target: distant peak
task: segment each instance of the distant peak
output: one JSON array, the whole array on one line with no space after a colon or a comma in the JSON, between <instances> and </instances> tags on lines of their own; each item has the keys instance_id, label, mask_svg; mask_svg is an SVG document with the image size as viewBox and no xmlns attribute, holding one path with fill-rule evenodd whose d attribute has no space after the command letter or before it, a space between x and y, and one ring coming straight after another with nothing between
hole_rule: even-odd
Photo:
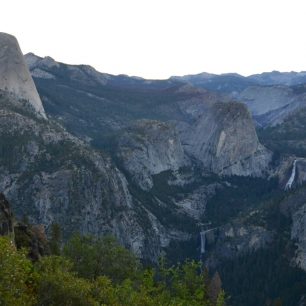
<instances>
[{"instance_id":1,"label":"distant peak","mask_svg":"<svg viewBox=\"0 0 306 306\"><path fill-rule=\"evenodd\" d=\"M33 53L28 53L24 55L25 60L30 70L31 69L35 67L33 66L36 66L38 62L39 62L43 59L42 58L38 56Z\"/></svg>"},{"instance_id":2,"label":"distant peak","mask_svg":"<svg viewBox=\"0 0 306 306\"><path fill-rule=\"evenodd\" d=\"M229 76L243 78L245 77L237 73L224 73L220 75L223 76Z\"/></svg>"},{"instance_id":3,"label":"distant peak","mask_svg":"<svg viewBox=\"0 0 306 306\"><path fill-rule=\"evenodd\" d=\"M30 70L31 70L39 66L42 66L50 68L55 67L59 67L60 64L53 59L53 58L49 56L43 57L38 56L35 54L31 52L26 54L25 57L26 62Z\"/></svg>"},{"instance_id":4,"label":"distant peak","mask_svg":"<svg viewBox=\"0 0 306 306\"><path fill-rule=\"evenodd\" d=\"M48 56L47 56L43 58L41 62L43 65L49 67L47 68L55 67L59 67L60 65L59 63L55 61L52 57Z\"/></svg>"},{"instance_id":5,"label":"distant peak","mask_svg":"<svg viewBox=\"0 0 306 306\"><path fill-rule=\"evenodd\" d=\"M26 57L31 57L39 59L41 59L43 58L37 55L32 52L30 52L24 55Z\"/></svg>"}]
</instances>

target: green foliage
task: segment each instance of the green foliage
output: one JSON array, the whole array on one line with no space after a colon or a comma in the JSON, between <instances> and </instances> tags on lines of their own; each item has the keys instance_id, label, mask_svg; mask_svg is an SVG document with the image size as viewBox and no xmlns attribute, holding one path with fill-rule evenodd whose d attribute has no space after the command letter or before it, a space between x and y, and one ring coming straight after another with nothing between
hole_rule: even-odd
<instances>
[{"instance_id":1,"label":"green foliage","mask_svg":"<svg viewBox=\"0 0 306 306\"><path fill-rule=\"evenodd\" d=\"M25 250L21 250L17 251L14 245L8 237L0 237L0 305L12 305L17 306L26 305L34 305L36 298L35 292L36 280L31 261L27 259Z\"/></svg>"},{"instance_id":2,"label":"green foliage","mask_svg":"<svg viewBox=\"0 0 306 306\"><path fill-rule=\"evenodd\" d=\"M163 276L162 280L166 287L166 283L170 287L171 299L172 301L176 301L173 305L186 305L187 301L189 304L187 305L209 305L210 303L208 298L207 289L205 285L206 281L204 273L200 273L200 264L194 261L189 261L191 262L187 262L181 266L180 265L176 267L168 269L162 269L161 274Z\"/></svg>"},{"instance_id":3,"label":"green foliage","mask_svg":"<svg viewBox=\"0 0 306 306\"><path fill-rule=\"evenodd\" d=\"M60 305L67 306L85 306L96 305L90 291L92 287L91 283L84 279L76 277L76 273L72 272L72 263L68 260L62 257L54 256L50 256L48 257L44 257L36 266L36 270L39 276L38 279L38 290L37 288L38 305L52 305L56 306Z\"/></svg>"},{"instance_id":4,"label":"green foliage","mask_svg":"<svg viewBox=\"0 0 306 306\"><path fill-rule=\"evenodd\" d=\"M216 306L223 306L225 305L226 297L225 299L225 294L224 290L221 290L219 294L217 299Z\"/></svg>"},{"instance_id":5,"label":"green foliage","mask_svg":"<svg viewBox=\"0 0 306 306\"><path fill-rule=\"evenodd\" d=\"M118 290L113 284L111 280L108 277L104 276L99 276L92 284L92 295L94 299L98 304L99 305L119 305L119 301Z\"/></svg>"},{"instance_id":6,"label":"green foliage","mask_svg":"<svg viewBox=\"0 0 306 306\"><path fill-rule=\"evenodd\" d=\"M34 264L26 258L26 250L18 251L8 238L0 238L0 305L33 306L96 306L100 305L125 306L215 306L208 296L208 277L200 271L200 264L193 261L186 262L182 265L168 268L162 263L158 269L142 269L134 257L111 237L96 240L89 237L75 236L65 248L65 253L68 258L61 256L49 256L43 257ZM222 291L217 303L218 306L223 306L224 296Z\"/></svg>"},{"instance_id":7,"label":"green foliage","mask_svg":"<svg viewBox=\"0 0 306 306\"><path fill-rule=\"evenodd\" d=\"M106 290L114 304L112 305L123 305L132 306L136 305L141 306L165 306L163 305L175 306L179 305L184 306L213 306L213 303L209 299L207 293L206 278L204 274L200 273L200 265L195 262L191 261L179 266L167 268L164 266L160 266L158 270L150 269L144 270L140 278L135 283L128 279L114 289L111 288L110 283L103 279L98 280L104 284L104 294L105 292L105 284L107 284ZM105 302L105 295L99 295L104 299L99 301ZM219 306L225 304L221 304L221 298Z\"/></svg>"},{"instance_id":8,"label":"green foliage","mask_svg":"<svg viewBox=\"0 0 306 306\"><path fill-rule=\"evenodd\" d=\"M120 245L113 237L107 236L100 238L96 238L85 236L75 235L67 244L64 249L64 255L71 260L79 276L89 279L95 279L98 277L103 275L108 277L116 283L121 282L127 278L135 278L138 270L138 263L136 257L130 252Z\"/></svg>"}]
</instances>

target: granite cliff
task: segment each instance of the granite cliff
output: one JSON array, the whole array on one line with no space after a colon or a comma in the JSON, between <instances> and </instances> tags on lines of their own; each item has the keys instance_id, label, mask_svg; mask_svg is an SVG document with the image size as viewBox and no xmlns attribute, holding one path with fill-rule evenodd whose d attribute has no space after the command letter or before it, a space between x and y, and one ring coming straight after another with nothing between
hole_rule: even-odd
<instances>
[{"instance_id":1,"label":"granite cliff","mask_svg":"<svg viewBox=\"0 0 306 306\"><path fill-rule=\"evenodd\" d=\"M214 103L201 114L197 120L186 129L181 129L181 135L183 146L187 154L200 161L206 171L215 173L221 175L262 176L263 177L268 168L269 163L271 159L271 153L260 144L250 114L244 105L234 102L226 103Z\"/></svg>"},{"instance_id":2,"label":"granite cliff","mask_svg":"<svg viewBox=\"0 0 306 306\"><path fill-rule=\"evenodd\" d=\"M118 140L116 154L126 171L127 171L131 174L132 178L142 189L147 190L153 188L153 182L152 175L158 174L165 171L176 171L185 166L190 164L185 156L180 140L173 126L162 122L150 120L142 120L136 122L120 135Z\"/></svg>"},{"instance_id":3,"label":"granite cliff","mask_svg":"<svg viewBox=\"0 0 306 306\"><path fill-rule=\"evenodd\" d=\"M8 92L16 97L20 100L26 101L26 105L32 108L40 117L46 118L46 115L43 106L28 68L17 41L15 37L5 33L0 33L0 90Z\"/></svg>"}]
</instances>

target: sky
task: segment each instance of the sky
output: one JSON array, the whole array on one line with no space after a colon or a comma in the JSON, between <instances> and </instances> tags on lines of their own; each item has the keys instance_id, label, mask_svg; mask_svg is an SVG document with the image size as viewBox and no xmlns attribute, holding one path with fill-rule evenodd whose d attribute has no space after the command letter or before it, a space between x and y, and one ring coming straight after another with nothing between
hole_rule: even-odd
<instances>
[{"instance_id":1,"label":"sky","mask_svg":"<svg viewBox=\"0 0 306 306\"><path fill-rule=\"evenodd\" d=\"M99 71L114 74L124 74L156 79L163 79L173 75L182 75L208 72L216 74L234 72L246 75L275 70L284 71L306 71L306 0L151 0L34 0L1 0L0 31L15 35L24 53L32 52L40 56L51 56L57 61L72 64L89 64Z\"/></svg>"}]
</instances>

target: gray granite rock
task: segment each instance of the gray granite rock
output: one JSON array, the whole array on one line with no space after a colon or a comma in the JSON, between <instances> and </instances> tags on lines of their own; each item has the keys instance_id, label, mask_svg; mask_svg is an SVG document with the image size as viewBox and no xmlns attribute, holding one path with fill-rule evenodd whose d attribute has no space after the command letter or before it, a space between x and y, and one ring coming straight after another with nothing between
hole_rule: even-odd
<instances>
[{"instance_id":1,"label":"gray granite rock","mask_svg":"<svg viewBox=\"0 0 306 306\"><path fill-rule=\"evenodd\" d=\"M242 104L233 102L228 103L214 103L206 108L206 112L199 117L195 122L187 127L179 128L184 149L187 154L200 161L206 171L212 172L221 175L258 176L263 176L267 171L269 163L273 154L260 144L250 115L246 107Z\"/></svg>"},{"instance_id":2,"label":"gray granite rock","mask_svg":"<svg viewBox=\"0 0 306 306\"><path fill-rule=\"evenodd\" d=\"M10 93L19 99L26 100L28 104L32 107L39 116L46 118L46 116L41 100L39 96L32 78L25 61L16 38L8 34L4 33L0 33L0 90L6 91Z\"/></svg>"},{"instance_id":3,"label":"gray granite rock","mask_svg":"<svg viewBox=\"0 0 306 306\"><path fill-rule=\"evenodd\" d=\"M153 120L141 120L136 122L125 131L119 138L117 146L117 156L125 169L131 175L133 179L142 189L147 190L151 189L153 185L152 175L158 174L162 172L170 170L175 171L189 163L184 153L180 140L173 126L169 124Z\"/></svg>"}]
</instances>

